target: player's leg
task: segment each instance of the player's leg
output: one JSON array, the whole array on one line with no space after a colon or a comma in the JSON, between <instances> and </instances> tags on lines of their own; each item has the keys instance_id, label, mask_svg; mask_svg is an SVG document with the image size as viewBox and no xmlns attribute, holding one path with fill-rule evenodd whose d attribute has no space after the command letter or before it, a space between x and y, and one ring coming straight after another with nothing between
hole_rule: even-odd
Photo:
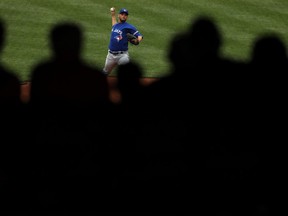
<instances>
[{"instance_id":1,"label":"player's leg","mask_svg":"<svg viewBox=\"0 0 288 216\"><path fill-rule=\"evenodd\" d=\"M128 53L120 54L121 55L118 61L118 65L121 65L129 63L130 59L129 57L129 53L127 52Z\"/></svg>"},{"instance_id":2,"label":"player's leg","mask_svg":"<svg viewBox=\"0 0 288 216\"><path fill-rule=\"evenodd\" d=\"M109 75L113 69L117 64L117 62L113 55L112 54L108 52L105 63L105 65L102 71L105 75Z\"/></svg>"}]
</instances>

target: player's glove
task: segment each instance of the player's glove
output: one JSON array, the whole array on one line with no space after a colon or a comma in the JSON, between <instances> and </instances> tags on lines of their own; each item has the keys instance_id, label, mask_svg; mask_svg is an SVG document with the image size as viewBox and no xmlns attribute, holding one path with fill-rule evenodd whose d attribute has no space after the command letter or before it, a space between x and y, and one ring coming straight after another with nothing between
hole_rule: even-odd
<instances>
[{"instance_id":1,"label":"player's glove","mask_svg":"<svg viewBox=\"0 0 288 216\"><path fill-rule=\"evenodd\" d=\"M138 45L139 43L138 38L132 34L131 33L127 33L126 35L128 39L129 42L134 45Z\"/></svg>"}]
</instances>

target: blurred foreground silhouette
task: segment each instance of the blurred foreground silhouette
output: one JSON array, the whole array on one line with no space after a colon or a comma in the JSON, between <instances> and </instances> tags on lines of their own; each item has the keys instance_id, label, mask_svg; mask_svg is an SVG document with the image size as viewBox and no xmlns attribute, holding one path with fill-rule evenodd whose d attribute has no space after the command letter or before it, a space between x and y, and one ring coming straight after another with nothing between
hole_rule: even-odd
<instances>
[{"instance_id":1,"label":"blurred foreground silhouette","mask_svg":"<svg viewBox=\"0 0 288 216\"><path fill-rule=\"evenodd\" d=\"M174 37L171 41L167 57L172 64L169 75L161 78L149 85L144 85L141 81L143 74L142 66L134 61L118 67L115 87L121 96L117 104L111 101L109 95L110 91L107 78L97 68L87 64L82 58L83 30L79 24L68 22L57 23L50 31L50 42L53 53L50 59L37 63L31 72L31 89L29 102L24 104L19 101L19 80L1 68L1 108L10 107L1 113L3 117L1 139L1 175L0 184L4 210L50 211L56 209L67 211L118 212L133 212L141 210L145 212L206 215L213 214L241 215L245 214L266 215L276 212L280 203L275 204L275 185L279 185L279 180L285 157L280 154L286 142L286 99L287 48L278 34L258 36L251 50L251 59L247 62L221 57L220 52L224 38L216 23L211 17L201 16L192 20L188 30ZM1 46L5 33L1 21ZM26 143L13 141L25 136Z\"/></svg>"}]
</instances>

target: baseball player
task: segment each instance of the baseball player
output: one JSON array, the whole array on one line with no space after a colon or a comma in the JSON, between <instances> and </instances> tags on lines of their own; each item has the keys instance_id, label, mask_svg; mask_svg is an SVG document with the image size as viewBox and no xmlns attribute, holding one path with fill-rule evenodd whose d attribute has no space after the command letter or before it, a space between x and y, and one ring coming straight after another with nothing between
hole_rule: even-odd
<instances>
[{"instance_id":1,"label":"baseball player","mask_svg":"<svg viewBox=\"0 0 288 216\"><path fill-rule=\"evenodd\" d=\"M112 28L109 46L104 68L103 69L103 73L108 76L114 68L118 65L122 65L129 62L128 43L129 42L134 45L138 45L143 38L142 34L132 25L126 22L129 14L127 9L123 8L119 11L118 18L118 22L117 22L115 13L115 9L113 6L110 10L112 19Z\"/></svg>"}]
</instances>

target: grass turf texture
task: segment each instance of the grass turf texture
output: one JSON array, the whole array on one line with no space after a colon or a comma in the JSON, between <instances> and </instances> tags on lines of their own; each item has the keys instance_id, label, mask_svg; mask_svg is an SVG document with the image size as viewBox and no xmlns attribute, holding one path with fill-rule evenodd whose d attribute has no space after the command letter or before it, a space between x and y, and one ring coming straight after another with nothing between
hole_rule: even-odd
<instances>
[{"instance_id":1,"label":"grass turf texture","mask_svg":"<svg viewBox=\"0 0 288 216\"><path fill-rule=\"evenodd\" d=\"M7 30L6 41L1 58L3 63L9 68L15 71L21 80L29 80L30 72L35 64L48 57L50 53L48 35L53 25L61 21L72 21L82 25L84 34L84 47L82 57L88 62L102 68L106 58L111 26L110 7L115 6L117 11L124 6L129 10L129 22L137 27L140 32L144 34L144 39L140 46L129 46L130 57L141 64L145 77L160 77L169 73L169 63L166 58L170 42L173 36L180 31L186 30L190 26L193 19L200 15L208 15L216 21L223 37L222 54L240 60L246 60L250 58L251 47L257 37L268 32L275 32L281 36L286 45L288 41L288 9L288 0L240 0L236 1L218 0L209 0L201 1L183 0L177 1L171 0L58 0L0 0L0 17L5 21Z\"/></svg>"}]
</instances>

